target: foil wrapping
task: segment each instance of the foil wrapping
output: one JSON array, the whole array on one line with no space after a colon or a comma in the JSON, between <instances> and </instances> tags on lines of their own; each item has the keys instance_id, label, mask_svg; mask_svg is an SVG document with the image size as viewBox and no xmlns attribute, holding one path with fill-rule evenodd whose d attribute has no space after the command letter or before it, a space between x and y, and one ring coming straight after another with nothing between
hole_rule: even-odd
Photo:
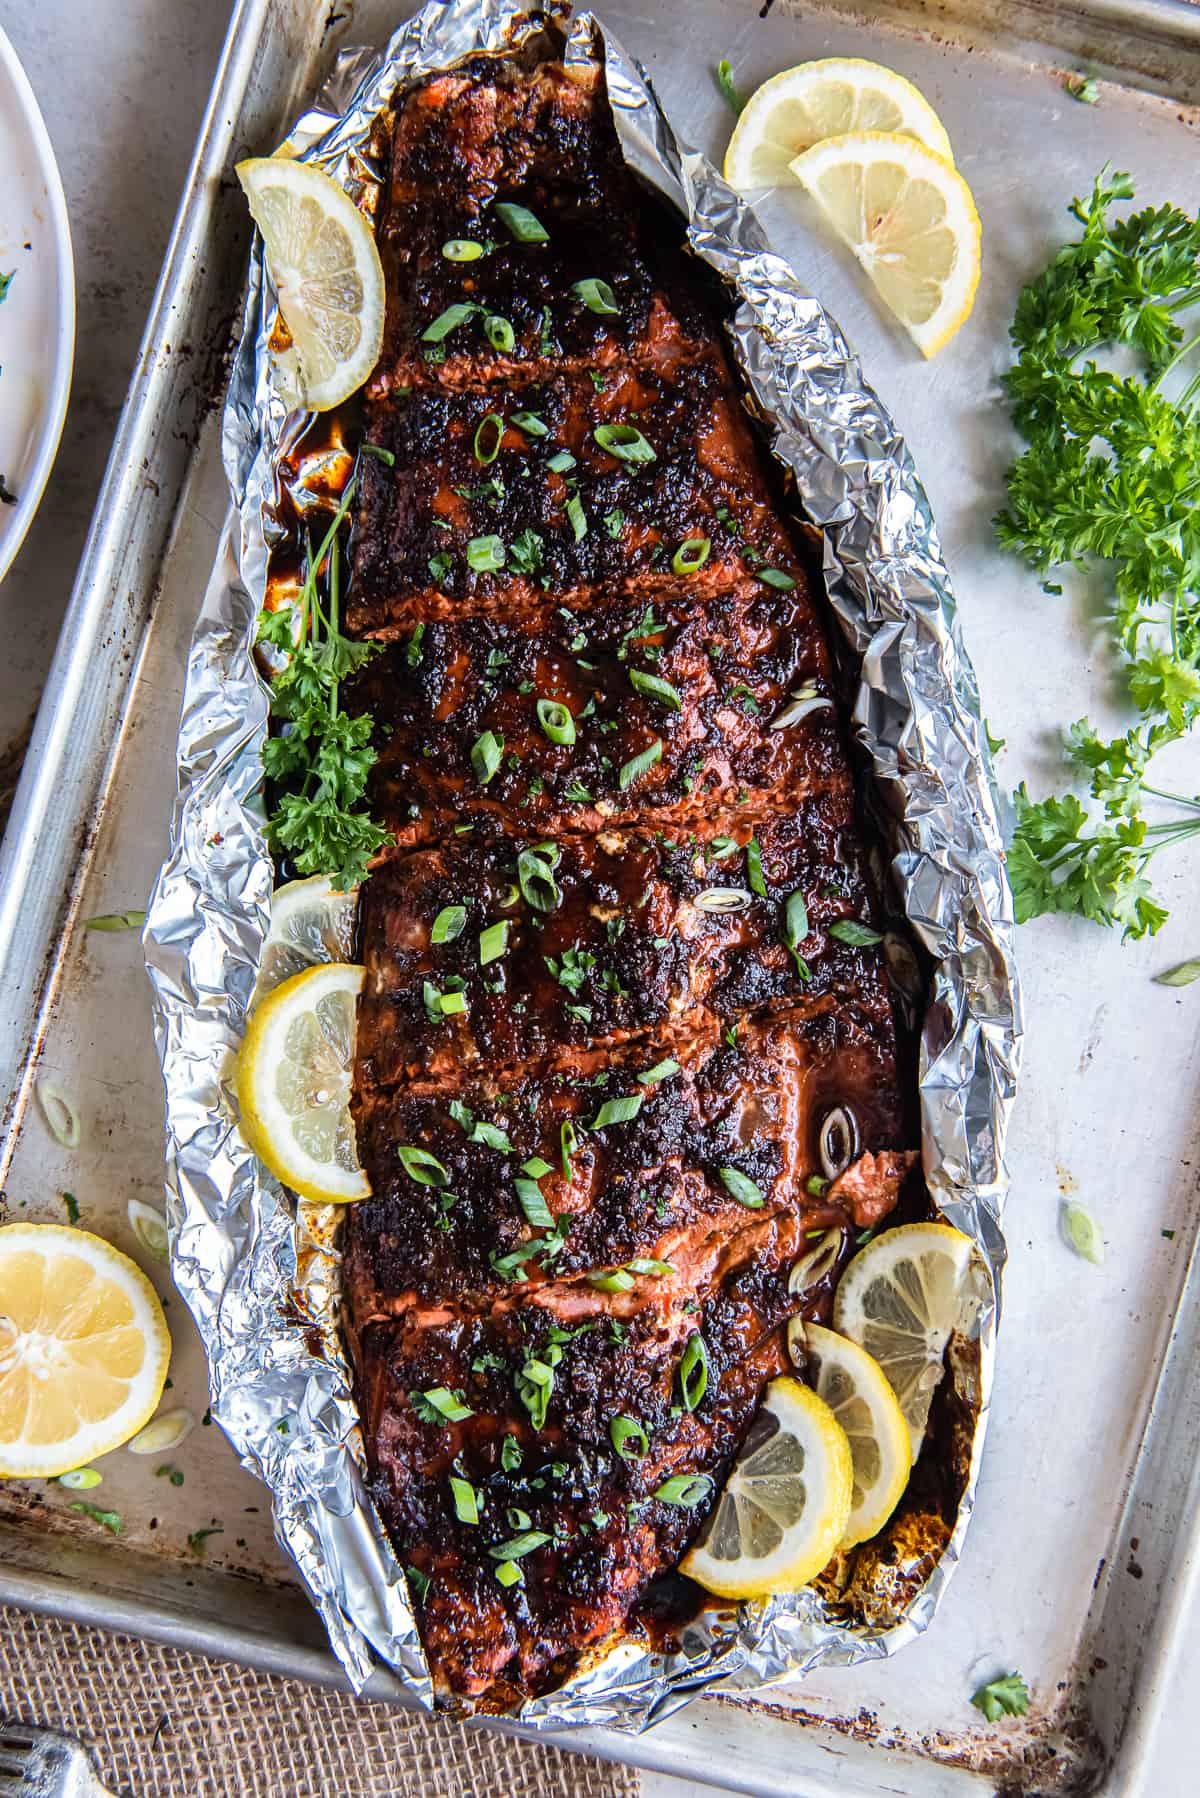
<instances>
[{"instance_id":1,"label":"foil wrapping","mask_svg":"<svg viewBox=\"0 0 1200 1798\"><path fill-rule=\"evenodd\" d=\"M693 249L726 281L736 302L730 335L745 384L822 537L826 589L858 677L852 725L872 772L896 894L931 967L918 1063L924 1168L935 1205L978 1243L987 1276L969 1382L976 1422L964 1498L934 1571L888 1627L848 1627L815 1591L700 1615L669 1654L626 1640L517 1714L533 1728L602 1724L639 1731L703 1691L745 1689L894 1652L929 1624L964 1547L986 1426L1003 1266L1004 1139L1019 1065L1022 1016L1012 953L1012 914L976 687L930 508L903 440L832 319L769 247L753 215L703 157L676 139L644 72L591 14L564 24L568 62L603 60L619 139L627 161L681 211ZM333 1649L357 1688L381 1662L419 1705L436 1702L402 1572L361 1479L352 1378L336 1332L337 1260L329 1233L267 1175L239 1137L229 1083L269 922L273 872L263 833L261 754L269 707L250 649L266 576L277 463L308 422L289 407L268 347L277 308L257 246L223 421L223 452L235 503L191 645L178 747L179 782L169 854L150 904L145 939L167 1106L167 1180L174 1277L199 1326L210 1360L213 1416L272 1495L276 1531L320 1612ZM293 129L288 149L322 167L369 209L379 187L372 128L405 84L476 52L510 52L547 23L514 0L436 0L397 31L384 52L344 52L327 89Z\"/></svg>"}]
</instances>

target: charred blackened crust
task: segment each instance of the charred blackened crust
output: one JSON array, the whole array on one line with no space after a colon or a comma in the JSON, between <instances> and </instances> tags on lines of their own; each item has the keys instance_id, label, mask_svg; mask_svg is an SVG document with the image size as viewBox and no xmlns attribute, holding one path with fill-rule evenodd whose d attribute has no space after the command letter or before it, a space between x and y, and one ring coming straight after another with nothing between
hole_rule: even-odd
<instances>
[{"instance_id":1,"label":"charred blackened crust","mask_svg":"<svg viewBox=\"0 0 1200 1798\"><path fill-rule=\"evenodd\" d=\"M718 304L669 220L624 168L599 74L579 82L559 65L480 59L418 85L397 107L379 238L389 287L385 349L370 389L361 477L347 618L384 645L344 691L375 729L372 805L394 836L360 896L361 993L352 1102L360 1154L375 1196L350 1210L343 1235L346 1306L372 1493L413 1582L423 1639L440 1687L495 1706L552 1687L621 1632L656 1627L661 1583L703 1526L768 1381L788 1365L782 1325L797 1310L822 1318L855 1235L894 1207L912 1163L879 933L873 928L845 736L801 536L740 399L721 341ZM817 1238L832 1245L828 1267L797 1297L788 1276ZM539 229L514 228L512 206L533 214Z\"/></svg>"}]
</instances>

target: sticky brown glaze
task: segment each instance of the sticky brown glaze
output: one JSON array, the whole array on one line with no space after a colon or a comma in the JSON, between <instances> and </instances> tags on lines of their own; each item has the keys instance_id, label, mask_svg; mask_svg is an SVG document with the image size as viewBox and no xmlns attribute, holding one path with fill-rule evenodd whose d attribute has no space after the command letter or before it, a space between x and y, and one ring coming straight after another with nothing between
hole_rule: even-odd
<instances>
[{"instance_id":1,"label":"sticky brown glaze","mask_svg":"<svg viewBox=\"0 0 1200 1798\"><path fill-rule=\"evenodd\" d=\"M649 200L624 169L594 78L571 79L558 67L545 66L530 78L513 69L479 63L433 79L408 97L397 118L379 240L388 296L384 349L370 387L375 396L422 384L448 388L500 380L518 381L531 369L552 360L556 370L604 367L634 359L674 364L708 348L712 326L673 252L681 237L679 222ZM496 202L512 202L530 209L550 234L548 242L518 243L495 211ZM578 282L601 277L611 286L619 311L614 315L591 311L574 289ZM421 335L451 306L465 303L485 309L438 342ZM515 342L510 352L494 348L482 326L485 316L498 316L511 324ZM454 238L485 246L486 255L467 263L448 261L441 247Z\"/></svg>"},{"instance_id":2,"label":"sticky brown glaze","mask_svg":"<svg viewBox=\"0 0 1200 1798\"><path fill-rule=\"evenodd\" d=\"M497 1706L558 1685L589 1650L636 1626L641 1603L701 1529L768 1382L788 1365L782 1326L791 1313L823 1318L857 1230L893 1207L910 1162L878 923L864 876L846 741L795 520L734 383L717 324L723 308L669 220L624 171L599 78L576 81L559 66L476 60L412 89L397 110L380 238L389 291L385 349L368 397L367 436L346 606L351 628L384 644L343 691L347 708L374 718L373 810L396 833L360 896L361 997L351 1110L374 1197L349 1211L344 1237L346 1312L372 1490L418 1597L422 1635L438 1686ZM833 1262L809 1289L789 1292L789 1273L819 1240ZM681 1362L699 1335L709 1368L703 1397L682 1392ZM654 457L624 461L603 444L609 426L639 432ZM516 243L498 207L530 208L548 241ZM645 1431L645 1452L623 1460L611 1435L615 1417ZM612 290L616 312L590 310L577 286L598 279ZM692 1477L692 1507L654 1496L676 1474ZM442 254L448 239L475 240L486 253L465 263ZM687 538L706 540L694 569L672 566ZM438 341L424 334L452 306L466 308ZM488 317L512 327L511 348L488 341Z\"/></svg>"},{"instance_id":3,"label":"sticky brown glaze","mask_svg":"<svg viewBox=\"0 0 1200 1798\"><path fill-rule=\"evenodd\" d=\"M359 1148L375 1195L348 1215L345 1266L356 1318L365 1319L442 1301L478 1306L521 1297L520 1287L577 1275L601 1277L642 1258L663 1266L629 1269L628 1287L664 1284L682 1298L718 1283L724 1242L754 1223L781 1214L793 1225L798 1249L805 1231L860 1222L864 1189L878 1197L882 1184L823 1177L820 1129L836 1106L852 1109L859 1139L844 1150L899 1176L902 1130L894 1099L895 1073L886 1018L828 1002L808 1015L753 1016L727 1030L690 1038L670 1037L609 1053L559 1054L554 1062L522 1068L510 1082L486 1074L461 1084L457 1093L426 1083L359 1095L357 1110ZM529 1219L530 1162L545 1165L533 1184L545 1210ZM605 1124L604 1106L622 1100L635 1115ZM733 1190L722 1172L733 1169L754 1191ZM422 1161L407 1165L401 1149L419 1149Z\"/></svg>"},{"instance_id":4,"label":"sticky brown glaze","mask_svg":"<svg viewBox=\"0 0 1200 1798\"><path fill-rule=\"evenodd\" d=\"M841 729L832 701L824 647L811 608L751 580L704 598L686 587L651 589L633 601L606 596L602 608L581 610L539 603L512 619L470 617L429 621L376 655L349 690L352 707L370 711L376 723L372 806L405 846L439 838L462 821L465 804L475 819L493 816L511 830L550 834L597 830L650 818L662 828L702 828L715 814L770 811L777 793L850 792ZM574 741L555 743L539 724L538 700L560 703L570 712ZM489 731L505 748L496 772L481 782L471 753ZM658 743L659 758L631 780L622 770ZM644 687L646 675L667 683L676 699Z\"/></svg>"},{"instance_id":5,"label":"sticky brown glaze","mask_svg":"<svg viewBox=\"0 0 1200 1798\"><path fill-rule=\"evenodd\" d=\"M560 1660L615 1634L656 1573L675 1564L703 1523L708 1503L689 1508L654 1496L672 1475L693 1475L703 1495L721 1482L758 1402L762 1384L786 1365L779 1327L792 1305L786 1291L786 1266L759 1229L707 1305L657 1292L613 1297L554 1286L541 1287L526 1305L450 1315L410 1313L402 1320L370 1325L359 1350L361 1396L374 1494L392 1534L429 1582L421 1607L423 1635L437 1645L441 1674L457 1691L480 1695L501 1679L533 1692L555 1682ZM689 1340L701 1333L709 1357L708 1387L693 1412L682 1406L678 1367ZM506 1590L495 1578L503 1546L525 1527L551 1538L520 1558L522 1580ZM521 1374L533 1359L553 1375L543 1423L535 1429L522 1396ZM457 1393L473 1415L458 1423L431 1420L419 1397L433 1388ZM611 1429L614 1419L629 1419L645 1431L646 1451L632 1460L617 1454ZM451 1476L469 1484L479 1522L463 1522L455 1509Z\"/></svg>"},{"instance_id":6,"label":"sticky brown glaze","mask_svg":"<svg viewBox=\"0 0 1200 1798\"><path fill-rule=\"evenodd\" d=\"M361 899L360 948L369 972L359 1006L358 1059L362 1086L433 1077L452 1086L460 1072L486 1064L503 1071L563 1049L607 1047L682 1023L690 1030L716 1027L753 1007L816 1005L832 994L856 995L864 966L878 959L879 948L849 945L832 932L866 906L842 795L761 822L743 845L731 834L706 839L614 831L553 841L469 833L392 860L377 871ZM807 929L793 949L785 942L787 906L794 893L803 897Z\"/></svg>"},{"instance_id":7,"label":"sticky brown glaze","mask_svg":"<svg viewBox=\"0 0 1200 1798\"><path fill-rule=\"evenodd\" d=\"M713 354L700 363L665 368L626 368L501 391L416 390L407 400L373 408L368 417L369 437L395 461L371 457L363 468L355 586L347 617L355 631L373 631L446 612L518 610L550 591L565 598L597 583L632 592L670 572L675 553L691 539L707 540L707 559L686 584L693 599L718 590L753 568L769 567L773 577L799 581L797 558L773 511L723 359ZM503 548L500 567L479 566L494 538Z\"/></svg>"}]
</instances>

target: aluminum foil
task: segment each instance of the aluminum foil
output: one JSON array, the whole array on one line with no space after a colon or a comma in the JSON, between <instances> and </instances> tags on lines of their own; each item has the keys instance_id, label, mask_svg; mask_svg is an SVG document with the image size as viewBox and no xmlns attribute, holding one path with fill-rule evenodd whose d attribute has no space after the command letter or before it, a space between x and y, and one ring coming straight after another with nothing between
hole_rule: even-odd
<instances>
[{"instance_id":1,"label":"aluminum foil","mask_svg":"<svg viewBox=\"0 0 1200 1798\"><path fill-rule=\"evenodd\" d=\"M930 509L904 442L835 324L768 245L753 215L700 155L676 139L644 72L592 15L569 27L568 61L602 60L624 156L684 214L692 248L728 282L737 300L730 337L746 383L823 539L827 592L861 676L852 716L885 816L896 892L932 967L919 1067L925 1174L936 1205L978 1243L989 1278L977 1323L977 1426L965 1497L938 1565L897 1624L854 1629L835 1619L816 1590L699 1617L670 1655L625 1642L517 1715L533 1727L605 1724L638 1731L703 1691L753 1688L815 1668L890 1655L929 1624L963 1547L986 1425L1003 1261L1004 1138L1020 1059L1020 1002L1011 949L1012 915L976 688ZM174 1276L207 1344L215 1416L244 1462L271 1488L277 1536L294 1560L355 1687L382 1661L424 1707L435 1701L401 1570L361 1480L351 1376L334 1327L338 1265L328 1232L264 1172L237 1132L228 1084L269 922L273 867L264 841L260 756L269 707L249 651L266 576L276 463L309 421L289 408L267 348L276 302L257 248L223 423L223 449L235 505L191 647L180 733L172 848L151 900L145 942L167 1099L167 1173ZM326 94L297 122L288 147L328 171L369 208L380 186L370 147L373 123L405 84L474 52L511 50L545 22L513 0L436 0L398 30L385 51L344 54Z\"/></svg>"}]
</instances>

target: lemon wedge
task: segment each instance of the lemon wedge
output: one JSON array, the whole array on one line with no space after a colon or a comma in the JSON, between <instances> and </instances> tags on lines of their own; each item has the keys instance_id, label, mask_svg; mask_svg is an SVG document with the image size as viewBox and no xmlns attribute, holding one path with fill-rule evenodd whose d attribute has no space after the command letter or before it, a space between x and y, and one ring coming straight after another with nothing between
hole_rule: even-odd
<instances>
[{"instance_id":1,"label":"lemon wedge","mask_svg":"<svg viewBox=\"0 0 1200 1798\"><path fill-rule=\"evenodd\" d=\"M791 165L797 180L814 199L838 235L853 252L891 312L900 320L924 355L930 358L957 332L971 312L981 272L981 225L970 189L952 164L910 136L858 131L828 139L803 152Z\"/></svg>"},{"instance_id":2,"label":"lemon wedge","mask_svg":"<svg viewBox=\"0 0 1200 1798\"><path fill-rule=\"evenodd\" d=\"M73 1227L20 1223L0 1227L0 1476L54 1478L108 1452L135 1436L157 1408L166 1377L171 1345L161 1305L150 1282L134 1262L98 1237Z\"/></svg>"},{"instance_id":3,"label":"lemon wedge","mask_svg":"<svg viewBox=\"0 0 1200 1798\"><path fill-rule=\"evenodd\" d=\"M385 309L384 276L371 224L336 181L308 164L281 157L244 159L235 169L263 240L267 263L293 347L277 360L290 403L322 412L338 405L365 383L375 367L382 344Z\"/></svg>"},{"instance_id":4,"label":"lemon wedge","mask_svg":"<svg viewBox=\"0 0 1200 1798\"><path fill-rule=\"evenodd\" d=\"M949 1225L930 1222L899 1226L874 1239L849 1262L835 1293L833 1316L834 1330L861 1346L875 1359L894 1392L908 1427L913 1462L921 1449L932 1396L942 1378L946 1345L953 1330L968 1328L979 1301L971 1239Z\"/></svg>"},{"instance_id":5,"label":"lemon wedge","mask_svg":"<svg viewBox=\"0 0 1200 1798\"><path fill-rule=\"evenodd\" d=\"M849 1548L876 1535L890 1517L904 1491L912 1465L911 1443L906 1420L887 1378L873 1357L851 1340L814 1323L793 1319L788 1330L789 1348L817 1394L826 1403L847 1436L853 1467L852 1505L841 1547Z\"/></svg>"},{"instance_id":6,"label":"lemon wedge","mask_svg":"<svg viewBox=\"0 0 1200 1798\"><path fill-rule=\"evenodd\" d=\"M329 876L323 875L288 883L276 890L272 897L270 930L263 949L254 995L254 1005L285 980L313 965L334 962L349 962L354 953L357 893L337 890Z\"/></svg>"},{"instance_id":7,"label":"lemon wedge","mask_svg":"<svg viewBox=\"0 0 1200 1798\"><path fill-rule=\"evenodd\" d=\"M726 181L738 190L796 182L791 163L801 153L829 137L864 131L906 134L953 164L951 144L939 117L915 86L892 70L863 58L831 58L812 61L785 71L762 84L746 102L729 143L723 168Z\"/></svg>"},{"instance_id":8,"label":"lemon wedge","mask_svg":"<svg viewBox=\"0 0 1200 1798\"><path fill-rule=\"evenodd\" d=\"M853 1474L848 1438L823 1400L797 1380L784 1375L769 1383L743 1449L716 1504L705 1535L682 1557L681 1570L714 1594L731 1599L759 1598L800 1589L824 1569L843 1539L850 1514Z\"/></svg>"},{"instance_id":9,"label":"lemon wedge","mask_svg":"<svg viewBox=\"0 0 1200 1798\"><path fill-rule=\"evenodd\" d=\"M354 1126L349 1109L357 998L365 975L362 966L328 962L297 973L277 986L253 1012L236 1069L235 1084L243 1132L252 1149L277 1177L306 1200L339 1204L369 1196L370 1187L358 1163Z\"/></svg>"}]
</instances>

